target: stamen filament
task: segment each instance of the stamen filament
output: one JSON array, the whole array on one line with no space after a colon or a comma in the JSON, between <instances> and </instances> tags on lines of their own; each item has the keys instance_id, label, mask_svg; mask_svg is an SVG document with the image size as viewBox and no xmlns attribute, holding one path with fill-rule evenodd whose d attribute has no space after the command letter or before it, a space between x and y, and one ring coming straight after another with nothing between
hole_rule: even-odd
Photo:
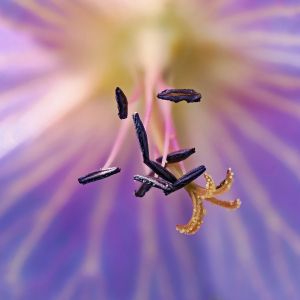
<instances>
[{"instance_id":1,"label":"stamen filament","mask_svg":"<svg viewBox=\"0 0 300 300\"><path fill-rule=\"evenodd\" d=\"M127 134L131 120L129 119L125 119L122 123L115 141L110 154L107 160L102 168L107 168L112 165L117 155L123 144L125 138ZM135 108L137 99L140 97L140 90L137 88L133 93L133 94L129 101L129 106Z\"/></svg>"},{"instance_id":2,"label":"stamen filament","mask_svg":"<svg viewBox=\"0 0 300 300\"><path fill-rule=\"evenodd\" d=\"M162 166L165 166L166 162L166 158L168 154L170 145L171 129L172 131L171 122L171 108L170 103L166 103L166 105L165 106L161 106L161 109L163 113L164 117L164 123L165 129L164 144L162 161Z\"/></svg>"},{"instance_id":3,"label":"stamen filament","mask_svg":"<svg viewBox=\"0 0 300 300\"><path fill-rule=\"evenodd\" d=\"M170 147L170 143L172 143L173 148L176 149L180 149L180 146L176 137L176 132L172 117L171 116L171 103L159 103L161 109L163 113L165 126L165 139L163 154L162 163L163 167L166 163L166 159L168 151ZM173 88L166 84L162 78L159 78L158 83L157 93L159 90L163 90ZM183 172L186 173L186 170L183 162L180 162L179 165ZM168 145L168 149L166 150L167 145ZM167 139L169 140L167 142L166 139Z\"/></svg>"},{"instance_id":4,"label":"stamen filament","mask_svg":"<svg viewBox=\"0 0 300 300\"><path fill-rule=\"evenodd\" d=\"M123 121L123 123L120 128L116 139L113 146L110 154L107 160L102 168L106 169L107 168L112 165L118 153L121 148L128 131L130 122L131 120L129 119L127 119Z\"/></svg>"},{"instance_id":5,"label":"stamen filament","mask_svg":"<svg viewBox=\"0 0 300 300\"><path fill-rule=\"evenodd\" d=\"M153 92L155 84L155 76L152 74L146 74L145 77L145 95L146 107L144 121L144 126L146 130L147 130L150 119L152 113L153 105Z\"/></svg>"}]
</instances>

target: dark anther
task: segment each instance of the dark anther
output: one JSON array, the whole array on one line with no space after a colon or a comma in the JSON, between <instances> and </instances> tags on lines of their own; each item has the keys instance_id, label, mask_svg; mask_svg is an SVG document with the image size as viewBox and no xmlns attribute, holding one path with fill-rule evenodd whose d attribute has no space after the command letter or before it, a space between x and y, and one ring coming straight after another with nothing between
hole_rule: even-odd
<instances>
[{"instance_id":1,"label":"dark anther","mask_svg":"<svg viewBox=\"0 0 300 300\"><path fill-rule=\"evenodd\" d=\"M144 161L150 160L149 159L149 152L148 143L147 134L143 125L142 121L141 121L138 113L134 113L133 115L133 119L136 131L142 153Z\"/></svg>"},{"instance_id":2,"label":"dark anther","mask_svg":"<svg viewBox=\"0 0 300 300\"><path fill-rule=\"evenodd\" d=\"M177 190L182 188L193 181L194 180L201 175L206 171L206 167L202 165L192 170L185 174L174 183L173 184L173 190L169 192L165 192L166 195Z\"/></svg>"},{"instance_id":3,"label":"dark anther","mask_svg":"<svg viewBox=\"0 0 300 300\"><path fill-rule=\"evenodd\" d=\"M186 159L190 156L195 153L195 148L191 148L189 149L183 149L169 153L166 158L167 163L176 163L182 161ZM160 163L162 162L162 156L158 158L155 160Z\"/></svg>"},{"instance_id":4,"label":"dark anther","mask_svg":"<svg viewBox=\"0 0 300 300\"><path fill-rule=\"evenodd\" d=\"M109 167L111 168L103 169L93 172L79 178L78 179L79 183L81 184L85 184L103 179L113 175L120 172L121 170L120 168L116 167Z\"/></svg>"},{"instance_id":5,"label":"dark anther","mask_svg":"<svg viewBox=\"0 0 300 300\"><path fill-rule=\"evenodd\" d=\"M188 103L196 102L200 102L201 96L201 94L192 89L166 89L159 93L157 96L159 99L168 100L177 103L181 101L185 101Z\"/></svg>"},{"instance_id":6,"label":"dark anther","mask_svg":"<svg viewBox=\"0 0 300 300\"><path fill-rule=\"evenodd\" d=\"M118 114L120 119L126 119L128 115L128 103L127 98L123 91L118 87L115 90L115 95L118 107Z\"/></svg>"},{"instance_id":7,"label":"dark anther","mask_svg":"<svg viewBox=\"0 0 300 300\"><path fill-rule=\"evenodd\" d=\"M152 185L148 183L142 183L138 189L136 190L135 191L135 196L138 197L144 197L147 192L151 189Z\"/></svg>"},{"instance_id":8,"label":"dark anther","mask_svg":"<svg viewBox=\"0 0 300 300\"><path fill-rule=\"evenodd\" d=\"M157 178L149 176L134 175L134 180L144 183L160 189L166 192L169 192L173 190L172 184L167 181L166 181L161 178Z\"/></svg>"},{"instance_id":9,"label":"dark anther","mask_svg":"<svg viewBox=\"0 0 300 300\"><path fill-rule=\"evenodd\" d=\"M154 161L149 160L144 162L152 171L165 180L169 182L173 183L177 181L177 178L169 171L158 163Z\"/></svg>"},{"instance_id":10,"label":"dark anther","mask_svg":"<svg viewBox=\"0 0 300 300\"><path fill-rule=\"evenodd\" d=\"M138 197L144 197L147 192L151 189L152 185L151 185L147 183L142 183L138 189L136 190L135 191L135 196ZM151 172L147 175L151 177L155 176L154 175L154 172Z\"/></svg>"}]
</instances>

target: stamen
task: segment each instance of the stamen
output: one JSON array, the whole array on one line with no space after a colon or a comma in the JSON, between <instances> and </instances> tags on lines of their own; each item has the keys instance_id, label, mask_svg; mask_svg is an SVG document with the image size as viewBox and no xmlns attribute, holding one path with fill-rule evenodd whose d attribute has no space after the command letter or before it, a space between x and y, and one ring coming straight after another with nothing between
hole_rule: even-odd
<instances>
[{"instance_id":1,"label":"stamen","mask_svg":"<svg viewBox=\"0 0 300 300\"><path fill-rule=\"evenodd\" d=\"M138 113L134 113L133 115L133 119L136 131L137 136L138 138L144 161L148 161L149 159L149 151L147 134Z\"/></svg>"},{"instance_id":2,"label":"stamen","mask_svg":"<svg viewBox=\"0 0 300 300\"><path fill-rule=\"evenodd\" d=\"M173 130L174 132L174 129L172 125L171 108L171 103L167 103L166 105L162 105L162 103L159 103L160 110L162 114L164 122L164 127L165 131L164 136L164 142L162 156L162 160L161 165L164 166L165 166L166 162L166 158L169 151L171 136Z\"/></svg>"},{"instance_id":3,"label":"stamen","mask_svg":"<svg viewBox=\"0 0 300 300\"><path fill-rule=\"evenodd\" d=\"M115 97L117 102L118 108L118 115L120 119L126 119L128 115L128 103L127 98L123 91L118 87L115 90Z\"/></svg>"},{"instance_id":4,"label":"stamen","mask_svg":"<svg viewBox=\"0 0 300 300\"><path fill-rule=\"evenodd\" d=\"M160 189L166 192L172 190L172 184L160 178L150 177L152 176L147 176L135 175L134 178L134 180L147 184Z\"/></svg>"},{"instance_id":5,"label":"stamen","mask_svg":"<svg viewBox=\"0 0 300 300\"><path fill-rule=\"evenodd\" d=\"M125 137L126 138L130 123L129 120L124 121L124 122L119 130L118 134L116 138L109 156L106 161L103 167L103 169L107 168L111 165L112 165L124 142Z\"/></svg>"},{"instance_id":6,"label":"stamen","mask_svg":"<svg viewBox=\"0 0 300 300\"><path fill-rule=\"evenodd\" d=\"M177 163L186 159L190 156L195 153L195 148L191 148L189 149L183 149L172 152L167 155L166 159L167 163ZM162 162L162 158L163 158L162 156L156 159L156 161L160 163Z\"/></svg>"},{"instance_id":7,"label":"stamen","mask_svg":"<svg viewBox=\"0 0 300 300\"><path fill-rule=\"evenodd\" d=\"M174 131L174 135L172 141L172 145L174 149L180 149L180 146L177 140L177 138L175 133ZM186 174L186 169L184 165L184 162L182 161L180 162L179 163L180 168L184 174L185 172Z\"/></svg>"},{"instance_id":8,"label":"stamen","mask_svg":"<svg viewBox=\"0 0 300 300\"><path fill-rule=\"evenodd\" d=\"M168 100L177 103L181 101L186 101L187 103L200 102L201 96L201 94L192 89L168 89L164 90L157 95L158 98L164 100Z\"/></svg>"},{"instance_id":9,"label":"stamen","mask_svg":"<svg viewBox=\"0 0 300 300\"><path fill-rule=\"evenodd\" d=\"M174 149L180 149L176 136L176 131L173 122L171 114L171 103L164 104L161 102L158 104L160 105L160 109L164 117L165 129L165 139L162 158L161 165L165 166L167 162L167 157L170 144L171 142ZM172 89L172 87L168 86L164 81L162 77L159 77L158 80L157 92L158 94L159 90L163 90ZM185 169L183 162L181 160L180 165L180 167L184 174L186 172Z\"/></svg>"},{"instance_id":10,"label":"stamen","mask_svg":"<svg viewBox=\"0 0 300 300\"><path fill-rule=\"evenodd\" d=\"M85 184L103 179L111 176L115 174L120 172L122 170L118 167L109 167L111 168L103 169L90 173L82 177L78 178L79 183L81 184Z\"/></svg>"},{"instance_id":11,"label":"stamen","mask_svg":"<svg viewBox=\"0 0 300 300\"><path fill-rule=\"evenodd\" d=\"M153 106L153 90L155 82L158 79L154 78L156 77L155 73L153 73L149 72L151 73L146 73L145 78L144 85L145 83L145 91L146 109L144 119L145 128L148 128L148 126L152 112Z\"/></svg>"},{"instance_id":12,"label":"stamen","mask_svg":"<svg viewBox=\"0 0 300 300\"><path fill-rule=\"evenodd\" d=\"M144 162L153 172L165 180L169 182L173 183L177 182L177 178L169 171L158 163L154 161L149 160Z\"/></svg>"},{"instance_id":13,"label":"stamen","mask_svg":"<svg viewBox=\"0 0 300 300\"><path fill-rule=\"evenodd\" d=\"M184 175L176 181L173 185L173 190L167 193L164 193L167 195L177 190L182 188L188 184L190 183L201 175L206 171L206 167L202 165L198 167L194 169L193 169Z\"/></svg>"},{"instance_id":14,"label":"stamen","mask_svg":"<svg viewBox=\"0 0 300 300\"><path fill-rule=\"evenodd\" d=\"M150 190L152 186L150 184L146 183L142 183L140 187L136 190L135 191L135 196L138 197L144 197L146 193ZM153 177L154 176L154 172L149 172L151 173L147 176L149 176Z\"/></svg>"},{"instance_id":15,"label":"stamen","mask_svg":"<svg viewBox=\"0 0 300 300\"><path fill-rule=\"evenodd\" d=\"M151 188L153 186L148 183L142 183L138 190L135 190L135 196L138 197L144 197L147 192L148 192Z\"/></svg>"}]
</instances>

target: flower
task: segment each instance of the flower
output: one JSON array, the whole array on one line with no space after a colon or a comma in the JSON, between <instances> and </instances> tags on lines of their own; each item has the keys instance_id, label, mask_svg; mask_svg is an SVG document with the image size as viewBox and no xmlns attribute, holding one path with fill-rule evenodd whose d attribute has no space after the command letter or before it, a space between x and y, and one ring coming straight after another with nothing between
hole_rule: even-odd
<instances>
[{"instance_id":1,"label":"flower","mask_svg":"<svg viewBox=\"0 0 300 300\"><path fill-rule=\"evenodd\" d=\"M53 1L17 0L12 2L4 1L0 4L2 73L1 88L1 200L0 204L1 248L0 263L2 274L0 293L2 299L185 299L296 299L300 291L298 286L300 245L298 207L300 158L299 153L299 43L297 19L300 13L300 7L291 1L270 4L266 1L189 1L145 0L136 2L123 0L103 1ZM166 198L153 189L141 200L132 195L135 185L132 180L133 174L145 174L130 118L119 121L113 93L118 84L129 96L129 112L141 111L149 138L150 152L156 157L181 147L195 147L197 152L186 161L187 171L203 163L216 180L222 180L226 169L231 166L238 176L230 196L243 198L243 206L237 212L229 213L216 207L209 207L204 226L192 237L178 234L174 228L178 221L186 222L192 210L185 191L178 191ZM171 85L177 88L192 88L201 92L203 98L200 104L170 103L154 99L153 95ZM122 172L104 181L84 187L78 184L77 177L98 168L115 165L121 166Z\"/></svg>"}]
</instances>

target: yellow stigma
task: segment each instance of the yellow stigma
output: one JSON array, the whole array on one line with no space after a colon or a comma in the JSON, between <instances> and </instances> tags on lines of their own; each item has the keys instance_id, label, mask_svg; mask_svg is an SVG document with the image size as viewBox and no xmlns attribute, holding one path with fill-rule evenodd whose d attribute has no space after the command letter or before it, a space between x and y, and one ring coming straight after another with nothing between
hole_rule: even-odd
<instances>
[{"instance_id":1,"label":"yellow stigma","mask_svg":"<svg viewBox=\"0 0 300 300\"><path fill-rule=\"evenodd\" d=\"M230 168L227 171L225 178L217 187L212 177L206 173L203 175L206 181L206 185L207 186L203 187L193 182L186 186L185 188L189 195L192 201L193 208L192 215L187 223L183 225L177 225L176 229L181 233L189 235L195 234L200 228L204 221L203 220L206 213L203 202L207 201L211 203L227 209L234 210L240 207L241 203L240 199L236 199L229 201L224 201L216 198L216 196L222 195L224 193L229 191L231 187L233 182L233 178L234 174ZM182 175L182 172L178 166L171 165L170 168L175 173L180 176Z\"/></svg>"}]
</instances>

